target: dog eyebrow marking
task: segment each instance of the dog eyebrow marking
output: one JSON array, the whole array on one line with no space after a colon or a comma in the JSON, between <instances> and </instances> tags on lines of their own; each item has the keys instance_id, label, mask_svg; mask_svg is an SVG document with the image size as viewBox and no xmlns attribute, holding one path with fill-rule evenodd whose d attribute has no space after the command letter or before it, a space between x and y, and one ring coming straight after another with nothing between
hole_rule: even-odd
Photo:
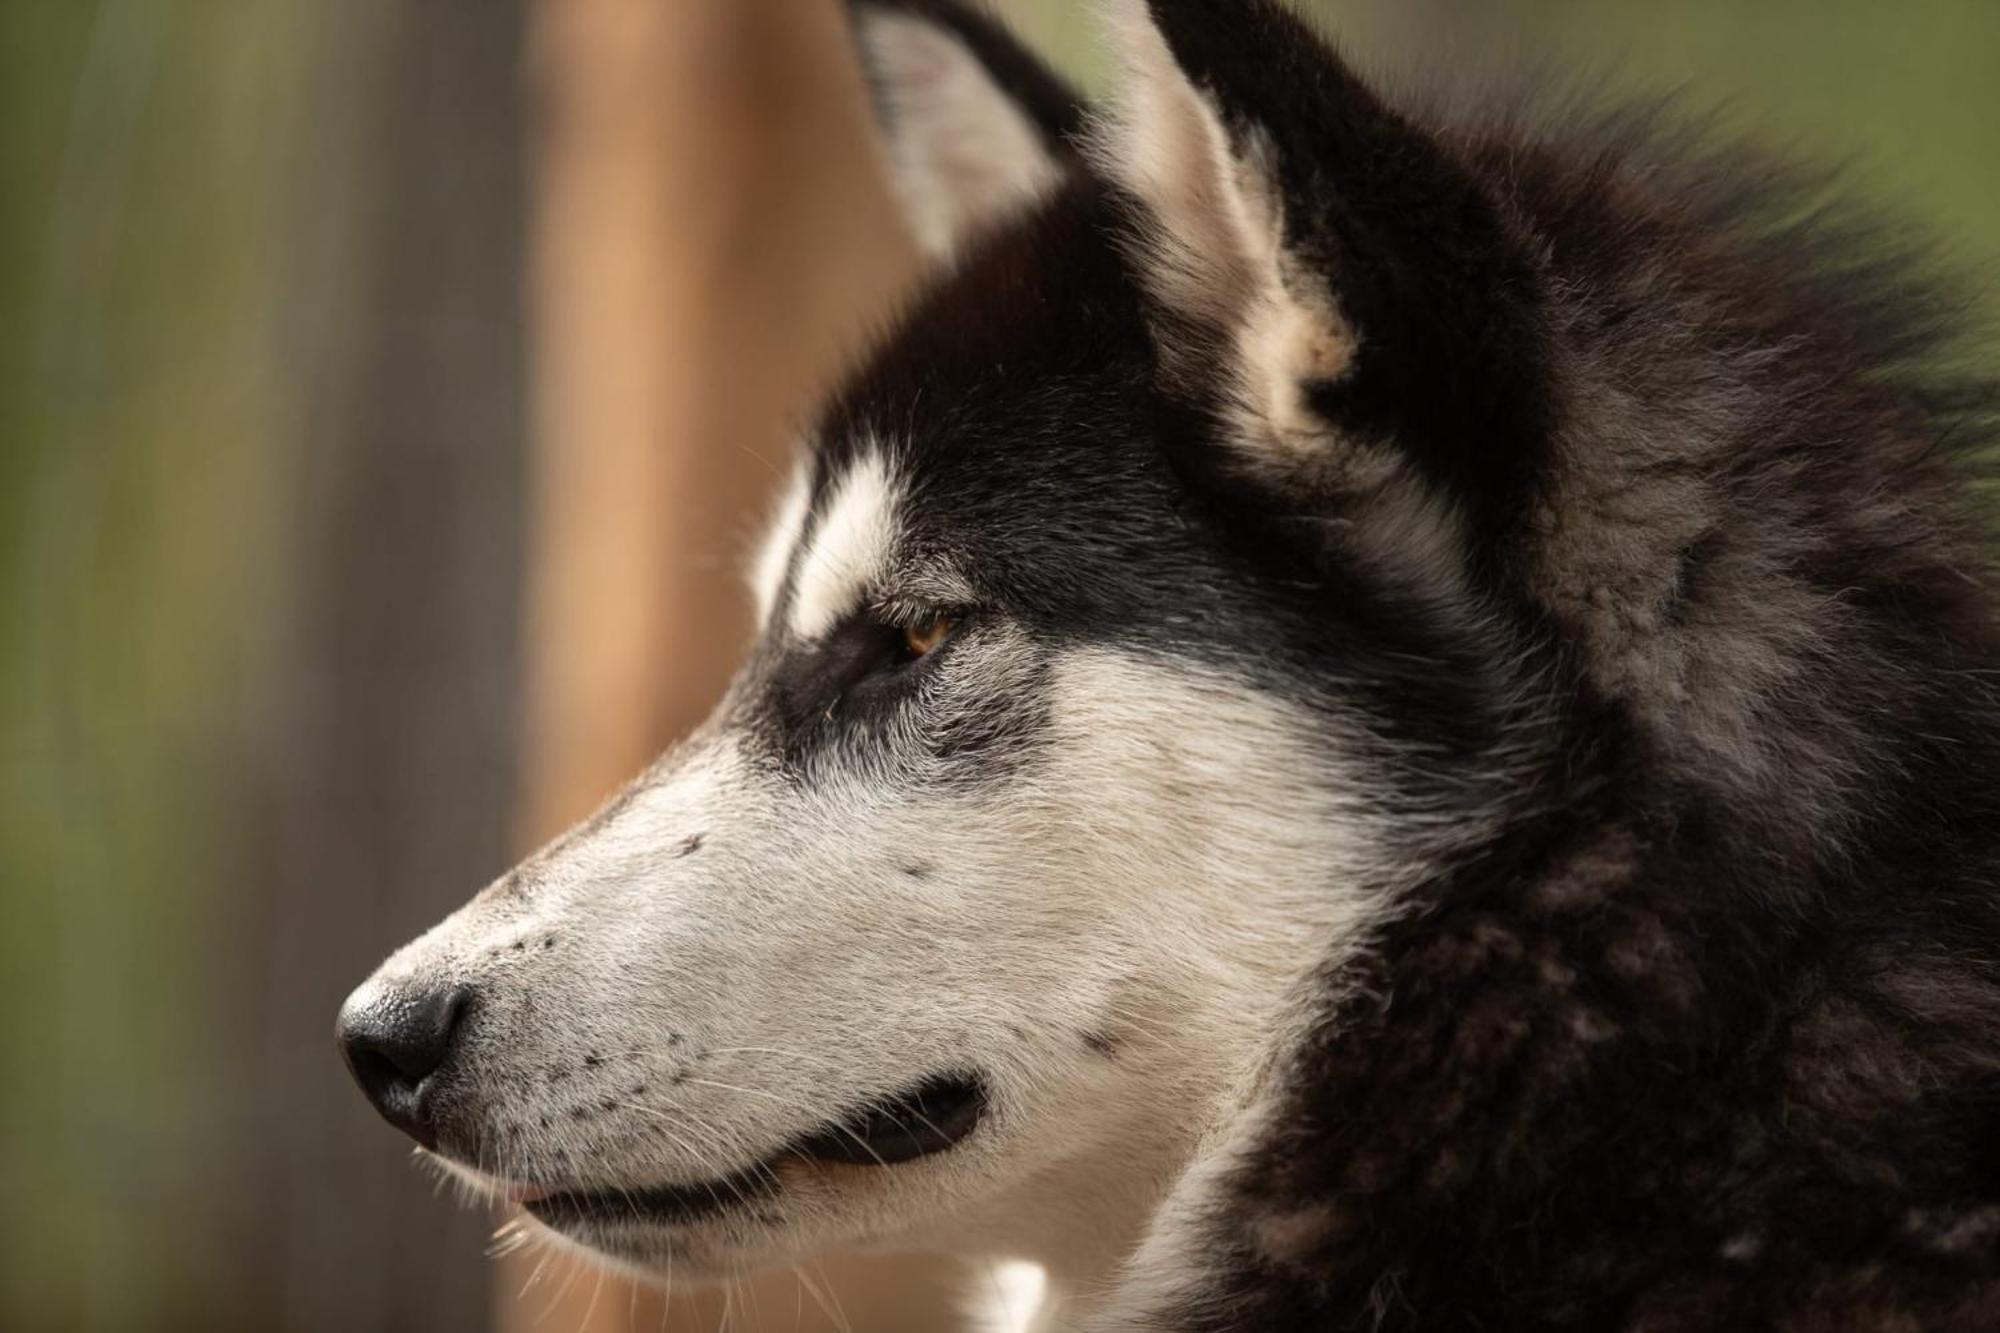
<instances>
[{"instance_id":1,"label":"dog eyebrow marking","mask_svg":"<svg viewBox=\"0 0 2000 1333\"><path fill-rule=\"evenodd\" d=\"M809 641L825 633L856 607L884 573L895 543L900 496L886 460L879 448L861 453L846 473L830 490L830 496L797 569L788 625L796 638Z\"/></svg>"},{"instance_id":2,"label":"dog eyebrow marking","mask_svg":"<svg viewBox=\"0 0 2000 1333\"><path fill-rule=\"evenodd\" d=\"M774 611L796 548L805 529L811 502L810 465L804 458L806 451L800 448L801 461L794 466L773 515L769 529L750 567L750 586L755 599L757 625L767 625Z\"/></svg>"}]
</instances>

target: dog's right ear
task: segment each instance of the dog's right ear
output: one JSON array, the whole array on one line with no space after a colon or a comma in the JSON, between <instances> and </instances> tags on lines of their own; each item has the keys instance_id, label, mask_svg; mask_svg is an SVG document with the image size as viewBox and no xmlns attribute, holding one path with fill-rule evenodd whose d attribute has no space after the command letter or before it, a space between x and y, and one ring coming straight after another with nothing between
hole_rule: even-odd
<instances>
[{"instance_id":1,"label":"dog's right ear","mask_svg":"<svg viewBox=\"0 0 2000 1333\"><path fill-rule=\"evenodd\" d=\"M920 248L931 258L949 258L971 235L1021 211L1053 192L1079 161L1072 140L1082 121L1082 102L1073 89L986 12L959 0L854 0L849 9L880 122L893 184Z\"/></svg>"}]
</instances>

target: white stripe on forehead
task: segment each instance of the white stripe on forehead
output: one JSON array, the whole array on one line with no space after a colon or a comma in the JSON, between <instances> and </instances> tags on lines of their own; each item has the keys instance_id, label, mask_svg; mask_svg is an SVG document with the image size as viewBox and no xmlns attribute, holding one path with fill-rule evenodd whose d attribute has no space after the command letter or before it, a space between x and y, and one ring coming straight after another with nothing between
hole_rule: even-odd
<instances>
[{"instance_id":1,"label":"white stripe on forehead","mask_svg":"<svg viewBox=\"0 0 2000 1333\"><path fill-rule=\"evenodd\" d=\"M809 545L798 566L789 615L791 633L804 640L820 636L857 607L864 595L884 577L895 545L901 496L882 451L872 449L858 455L846 473L829 487L829 498L814 527Z\"/></svg>"},{"instance_id":2,"label":"white stripe on forehead","mask_svg":"<svg viewBox=\"0 0 2000 1333\"><path fill-rule=\"evenodd\" d=\"M768 624L795 548L803 532L810 505L810 460L802 457L792 470L769 529L750 569L750 584L755 599L757 624L761 627Z\"/></svg>"}]
</instances>

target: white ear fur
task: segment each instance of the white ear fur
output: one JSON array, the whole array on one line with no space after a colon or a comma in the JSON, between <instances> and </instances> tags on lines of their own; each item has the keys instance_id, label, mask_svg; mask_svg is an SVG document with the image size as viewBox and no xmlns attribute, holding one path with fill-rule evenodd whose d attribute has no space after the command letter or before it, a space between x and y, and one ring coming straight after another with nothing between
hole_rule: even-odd
<instances>
[{"instance_id":1,"label":"white ear fur","mask_svg":"<svg viewBox=\"0 0 2000 1333\"><path fill-rule=\"evenodd\" d=\"M864 5L857 12L857 33L884 105L887 155L893 184L920 249L933 258L949 258L966 236L1046 196L1057 187L1063 172L1039 130L962 40L947 28L904 12Z\"/></svg>"},{"instance_id":2,"label":"white ear fur","mask_svg":"<svg viewBox=\"0 0 2000 1333\"><path fill-rule=\"evenodd\" d=\"M1247 126L1232 136L1213 100L1186 76L1142 0L1107 0L1105 7L1114 45L1126 66L1123 93L1097 121L1085 149L1097 169L1143 202L1151 218L1133 242L1133 257L1154 300L1225 348L1235 361L1237 413L1255 445L1278 453L1264 461L1280 467L1321 451L1325 434L1305 406L1302 389L1308 381L1338 379L1352 363L1357 344L1324 279L1300 266L1285 248L1283 206L1275 174L1275 149L1263 131ZM1162 357L1170 374L1207 375L1213 368L1191 363L1192 350L1178 345L1172 328L1162 332Z\"/></svg>"}]
</instances>

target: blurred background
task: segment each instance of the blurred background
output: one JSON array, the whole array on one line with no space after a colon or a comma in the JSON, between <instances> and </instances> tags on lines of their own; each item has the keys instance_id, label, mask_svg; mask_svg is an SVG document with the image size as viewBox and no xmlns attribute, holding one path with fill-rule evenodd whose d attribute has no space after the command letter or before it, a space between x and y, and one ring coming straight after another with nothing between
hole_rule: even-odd
<instances>
[{"instance_id":1,"label":"blurred background","mask_svg":"<svg viewBox=\"0 0 2000 1333\"><path fill-rule=\"evenodd\" d=\"M482 1255L496 1218L455 1209L350 1087L329 1037L339 999L386 954L601 797L707 708L748 632L736 569L788 454L791 424L912 280L915 264L869 153L863 93L833 0L0 0L0 1227L0 1329L641 1329L835 1325L786 1277L752 1295L677 1307L565 1264L493 1263ZM1602 70L1612 91L1684 90L1731 125L1850 167L1853 188L1939 236L1970 268L2000 264L2000 5L1990 1L1329 0L1314 7L1367 71L1479 70L1532 61ZM910 1260L833 1263L826 1277L855 1330L957 1327L935 1264ZM1021 0L1001 8L1091 88L1104 65L1074 0Z\"/></svg>"}]
</instances>

